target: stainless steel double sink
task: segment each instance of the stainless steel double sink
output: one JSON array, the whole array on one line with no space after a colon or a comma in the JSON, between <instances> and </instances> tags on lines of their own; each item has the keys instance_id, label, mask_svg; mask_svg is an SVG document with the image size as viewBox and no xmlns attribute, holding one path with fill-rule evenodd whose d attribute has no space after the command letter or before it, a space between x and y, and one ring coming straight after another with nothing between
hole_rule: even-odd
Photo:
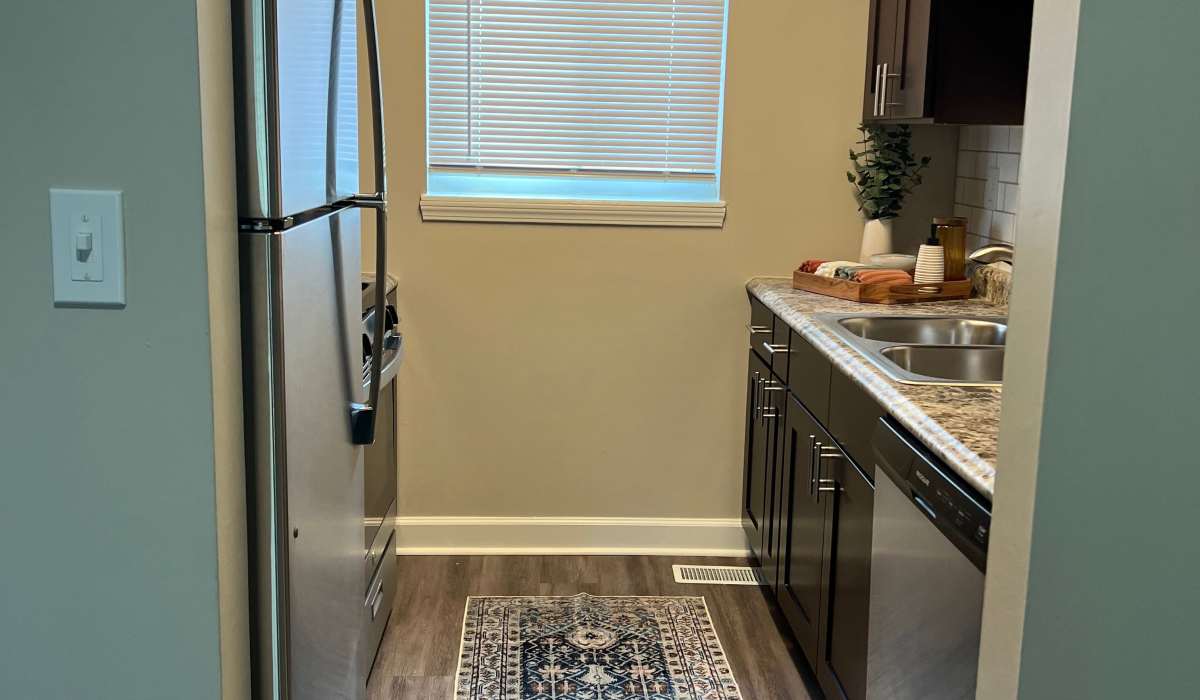
<instances>
[{"instance_id":1,"label":"stainless steel double sink","mask_svg":"<svg viewBox=\"0 0 1200 700\"><path fill-rule=\"evenodd\" d=\"M911 384L974 386L997 386L1002 384L1003 365L1008 319L993 318L937 316L909 316L854 314L817 314L813 319L836 334L897 382Z\"/></svg>"}]
</instances>

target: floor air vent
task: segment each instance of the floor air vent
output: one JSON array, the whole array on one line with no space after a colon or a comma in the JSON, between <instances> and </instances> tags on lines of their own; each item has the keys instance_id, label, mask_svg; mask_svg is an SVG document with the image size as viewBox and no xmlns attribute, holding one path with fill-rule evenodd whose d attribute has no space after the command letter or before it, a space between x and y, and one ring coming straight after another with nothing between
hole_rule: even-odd
<instances>
[{"instance_id":1,"label":"floor air vent","mask_svg":"<svg viewBox=\"0 0 1200 700\"><path fill-rule=\"evenodd\" d=\"M760 585L764 583L759 574L754 568L742 566L709 566L687 565L673 565L674 578L677 583L720 585Z\"/></svg>"}]
</instances>

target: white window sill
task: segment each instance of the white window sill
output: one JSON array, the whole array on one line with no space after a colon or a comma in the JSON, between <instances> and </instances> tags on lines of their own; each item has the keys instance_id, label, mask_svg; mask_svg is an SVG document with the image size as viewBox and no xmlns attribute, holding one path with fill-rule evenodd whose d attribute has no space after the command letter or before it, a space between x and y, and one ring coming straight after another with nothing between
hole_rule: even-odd
<instances>
[{"instance_id":1,"label":"white window sill","mask_svg":"<svg viewBox=\"0 0 1200 700\"><path fill-rule=\"evenodd\" d=\"M422 196L420 204L423 221L566 224L571 225L610 225L619 226L723 228L727 206L723 201L697 202L537 199L507 197L426 195Z\"/></svg>"},{"instance_id":2,"label":"white window sill","mask_svg":"<svg viewBox=\"0 0 1200 700\"><path fill-rule=\"evenodd\" d=\"M717 183L711 179L630 177L569 174L521 173L517 174L476 171L451 172L431 170L428 174L426 194L421 198L421 210L424 221L441 221L636 226L723 227L726 205L718 199Z\"/></svg>"}]
</instances>

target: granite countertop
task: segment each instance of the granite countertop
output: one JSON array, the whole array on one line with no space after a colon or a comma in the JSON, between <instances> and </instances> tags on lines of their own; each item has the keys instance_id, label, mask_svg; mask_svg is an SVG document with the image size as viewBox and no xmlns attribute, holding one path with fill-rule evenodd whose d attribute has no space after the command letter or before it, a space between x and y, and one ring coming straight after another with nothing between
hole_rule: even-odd
<instances>
[{"instance_id":1,"label":"granite countertop","mask_svg":"<svg viewBox=\"0 0 1200 700\"><path fill-rule=\"evenodd\" d=\"M836 335L811 319L812 314L831 313L853 313L907 315L934 315L1007 316L1007 307L976 300L897 305L861 304L792 289L790 278L752 278L746 288L793 329L826 355L837 368L862 387L894 418L968 483L989 499L993 495L1002 390L998 387L968 387L902 384L891 379Z\"/></svg>"}]
</instances>

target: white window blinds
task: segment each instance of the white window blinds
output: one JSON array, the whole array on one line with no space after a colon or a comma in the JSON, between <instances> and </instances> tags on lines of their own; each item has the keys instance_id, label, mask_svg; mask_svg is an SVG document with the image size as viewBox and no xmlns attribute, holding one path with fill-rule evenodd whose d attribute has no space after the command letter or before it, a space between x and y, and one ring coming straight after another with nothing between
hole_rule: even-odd
<instances>
[{"instance_id":1,"label":"white window blinds","mask_svg":"<svg viewBox=\"0 0 1200 700\"><path fill-rule=\"evenodd\" d=\"M563 173L625 173L715 178L718 169L722 84L725 0L428 0L428 162L432 169L456 168Z\"/></svg>"}]
</instances>

